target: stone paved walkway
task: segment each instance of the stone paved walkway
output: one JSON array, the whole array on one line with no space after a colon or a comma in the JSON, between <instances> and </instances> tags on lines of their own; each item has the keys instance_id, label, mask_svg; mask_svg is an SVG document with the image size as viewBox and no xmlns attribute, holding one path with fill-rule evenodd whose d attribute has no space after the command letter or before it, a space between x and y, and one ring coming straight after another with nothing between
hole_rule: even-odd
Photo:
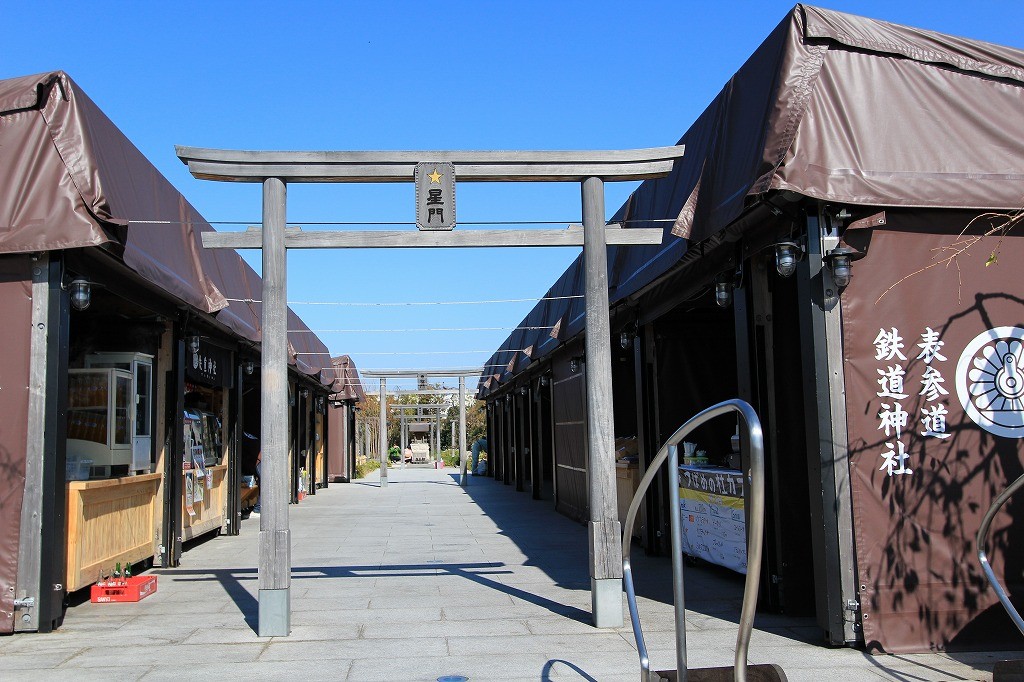
<instances>
[{"instance_id":1,"label":"stone paved walkway","mask_svg":"<svg viewBox=\"0 0 1024 682\"><path fill-rule=\"evenodd\" d=\"M178 569L151 571L159 576L159 592L137 604L79 604L69 608L63 626L53 634L0 637L0 679L149 680L216 679L427 680L460 675L473 680L638 680L637 656L630 628L600 631L590 626L586 528L554 513L549 502L533 502L492 479L472 478L468 490L459 488L450 470L391 470L389 488L380 490L375 479L331 486L290 509L293 547L292 632L289 637L259 639L255 633L258 518L244 520L240 536L214 538L187 549ZM998 654L894 656L872 657L851 649L829 649L815 644L819 632L810 619L759 616L750 652L751 662L779 662L792 680L820 680L840 674L849 680L987 680ZM709 567L687 570L688 641L691 667L732 664L741 577ZM645 632L655 667L668 668L674 660L668 560L643 558L637 550L634 562Z\"/></svg>"}]
</instances>

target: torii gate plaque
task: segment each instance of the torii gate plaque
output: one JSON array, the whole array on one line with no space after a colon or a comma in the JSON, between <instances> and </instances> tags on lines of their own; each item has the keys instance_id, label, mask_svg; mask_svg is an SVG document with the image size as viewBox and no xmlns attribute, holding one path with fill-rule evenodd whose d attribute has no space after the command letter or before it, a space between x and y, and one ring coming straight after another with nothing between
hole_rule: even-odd
<instances>
[{"instance_id":1,"label":"torii gate plaque","mask_svg":"<svg viewBox=\"0 0 1024 682\"><path fill-rule=\"evenodd\" d=\"M240 233L202 233L203 245L208 248L263 248L261 432L266 486L262 492L259 551L259 636L287 636L290 631L290 533L288 521L287 430L287 351L286 248L490 247L499 246L583 246L585 277L587 392L590 568L593 624L598 627L622 626L621 535L616 506L610 336L607 279L607 244L661 244L662 229L619 229L605 224L604 182L641 180L666 176L684 152L683 146L617 151L391 151L345 151L277 152L214 150L177 146L176 153L197 179L263 183L263 230ZM285 231L286 183L358 183L413 182L415 165L422 161L451 165L460 181L487 182L528 181L582 183L583 227L563 230L384 231Z\"/></svg>"}]
</instances>

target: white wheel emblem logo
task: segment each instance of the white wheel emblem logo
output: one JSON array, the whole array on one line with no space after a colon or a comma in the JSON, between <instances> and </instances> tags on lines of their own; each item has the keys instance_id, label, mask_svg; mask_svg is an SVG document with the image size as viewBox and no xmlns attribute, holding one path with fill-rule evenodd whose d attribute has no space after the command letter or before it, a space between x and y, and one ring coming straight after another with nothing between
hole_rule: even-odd
<instances>
[{"instance_id":1,"label":"white wheel emblem logo","mask_svg":"<svg viewBox=\"0 0 1024 682\"><path fill-rule=\"evenodd\" d=\"M967 415L982 428L994 434L1010 438L1024 438L1024 329L1017 327L997 327L980 334L967 345L958 362L956 373L956 387L958 397Z\"/></svg>"}]
</instances>

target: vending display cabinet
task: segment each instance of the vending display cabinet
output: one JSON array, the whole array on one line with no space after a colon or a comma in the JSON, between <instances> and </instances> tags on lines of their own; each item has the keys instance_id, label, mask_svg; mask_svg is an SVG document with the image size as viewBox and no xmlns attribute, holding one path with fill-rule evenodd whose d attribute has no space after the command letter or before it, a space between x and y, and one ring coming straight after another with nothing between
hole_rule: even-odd
<instances>
[{"instance_id":1,"label":"vending display cabinet","mask_svg":"<svg viewBox=\"0 0 1024 682\"><path fill-rule=\"evenodd\" d=\"M152 439L153 415L153 356L141 353L111 353L103 352L90 354L85 360L86 368L111 368L130 372L132 379L130 405L132 457L130 464L132 471L149 472L153 458Z\"/></svg>"},{"instance_id":2,"label":"vending display cabinet","mask_svg":"<svg viewBox=\"0 0 1024 682\"><path fill-rule=\"evenodd\" d=\"M68 390L68 426L67 455L69 461L81 462L91 460L90 477L108 477L122 468L126 474L132 463L132 414L133 380L131 372L113 368L99 369L69 369Z\"/></svg>"}]
</instances>

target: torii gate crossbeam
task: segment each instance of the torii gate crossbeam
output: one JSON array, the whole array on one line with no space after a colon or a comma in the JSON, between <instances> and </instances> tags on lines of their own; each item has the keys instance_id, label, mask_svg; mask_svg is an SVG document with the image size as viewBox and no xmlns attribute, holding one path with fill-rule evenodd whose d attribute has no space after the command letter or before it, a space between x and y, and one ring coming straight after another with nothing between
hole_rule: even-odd
<instances>
[{"instance_id":1,"label":"torii gate crossbeam","mask_svg":"<svg viewBox=\"0 0 1024 682\"><path fill-rule=\"evenodd\" d=\"M583 244L586 319L588 467L590 565L593 623L598 627L622 626L621 535L616 506L610 336L606 243L660 243L663 230L607 228L605 221L604 182L657 178L667 175L684 152L683 146L613 151L252 151L203 149L177 146L177 154L197 179L263 183L263 227L261 235L202 233L203 245L212 248L263 248L262 373L261 391L263 464L265 474L260 527L258 635L287 636L290 631L290 532L288 523L287 456L287 351L286 248L384 248L397 245L458 247L476 243L472 231L409 232L408 244L403 237L382 241L380 232L318 232L311 238L286 228L286 183L414 182L416 163L451 164L460 182L581 182L584 230L565 230L560 238L549 230L509 230L501 240L492 235L482 246L567 246ZM386 383L381 377L382 415L385 419Z\"/></svg>"}]
</instances>

